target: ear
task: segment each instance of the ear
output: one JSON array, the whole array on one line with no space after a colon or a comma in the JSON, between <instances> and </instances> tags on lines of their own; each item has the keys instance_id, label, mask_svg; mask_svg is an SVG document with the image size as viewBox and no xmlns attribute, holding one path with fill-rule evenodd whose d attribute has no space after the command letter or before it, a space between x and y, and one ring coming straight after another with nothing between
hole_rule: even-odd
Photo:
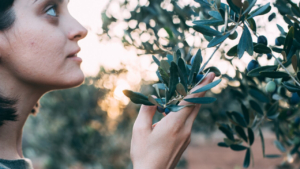
<instances>
[{"instance_id":1,"label":"ear","mask_svg":"<svg viewBox=\"0 0 300 169\"><path fill-rule=\"evenodd\" d=\"M38 101L35 105L31 111L31 113L34 117L35 116L38 114L40 107L40 102L38 99Z\"/></svg>"}]
</instances>

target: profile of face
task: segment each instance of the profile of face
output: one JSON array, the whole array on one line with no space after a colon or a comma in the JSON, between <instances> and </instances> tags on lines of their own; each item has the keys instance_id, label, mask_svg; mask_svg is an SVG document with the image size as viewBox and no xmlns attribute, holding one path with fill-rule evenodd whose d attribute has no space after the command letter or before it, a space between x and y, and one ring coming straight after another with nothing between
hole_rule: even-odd
<instances>
[{"instance_id":1,"label":"profile of face","mask_svg":"<svg viewBox=\"0 0 300 169\"><path fill-rule=\"evenodd\" d=\"M80 50L78 45L78 41L86 36L87 30L74 19L67 10L68 0L15 0L12 8L13 8L15 15L15 21L10 28L0 33L0 65L1 73L4 73L12 77L19 83L47 90L61 89L73 87L80 85L84 80L84 75L80 68L81 60L75 56Z\"/></svg>"}]
</instances>

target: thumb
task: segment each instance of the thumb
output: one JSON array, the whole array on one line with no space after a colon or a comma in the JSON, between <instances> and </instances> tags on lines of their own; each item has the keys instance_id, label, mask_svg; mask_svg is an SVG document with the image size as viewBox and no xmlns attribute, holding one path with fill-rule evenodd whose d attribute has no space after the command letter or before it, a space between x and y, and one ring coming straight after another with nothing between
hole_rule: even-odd
<instances>
[{"instance_id":1,"label":"thumb","mask_svg":"<svg viewBox=\"0 0 300 169\"><path fill-rule=\"evenodd\" d=\"M152 131L152 125L153 117L155 114L157 106L150 106L142 105L136 120L134 124L134 128L140 130L144 130L150 132Z\"/></svg>"}]
</instances>

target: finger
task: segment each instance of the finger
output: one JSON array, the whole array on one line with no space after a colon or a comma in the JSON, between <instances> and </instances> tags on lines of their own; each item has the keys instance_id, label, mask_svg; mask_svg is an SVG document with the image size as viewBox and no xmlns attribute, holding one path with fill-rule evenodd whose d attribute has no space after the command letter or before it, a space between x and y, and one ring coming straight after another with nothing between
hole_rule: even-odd
<instances>
[{"instance_id":1,"label":"finger","mask_svg":"<svg viewBox=\"0 0 300 169\"><path fill-rule=\"evenodd\" d=\"M147 132L151 132L152 128L152 123L153 117L155 114L157 106L150 106L142 105L136 120L134 124L134 128L137 129L141 129Z\"/></svg>"},{"instance_id":2,"label":"finger","mask_svg":"<svg viewBox=\"0 0 300 169\"><path fill-rule=\"evenodd\" d=\"M176 118L184 119L184 123L185 122L187 118L188 118L195 108L195 106L190 106L192 107L186 107L183 109L175 113L171 113L167 116L174 116ZM201 82L199 86L195 87L192 91L192 92L199 89L200 88L208 84L213 80L215 76L214 73L209 73L207 77ZM185 97L185 99L189 98L193 98L202 97L204 96L206 92L202 92L200 93L192 94ZM177 105L193 105L193 103L187 102L183 100Z\"/></svg>"}]
</instances>

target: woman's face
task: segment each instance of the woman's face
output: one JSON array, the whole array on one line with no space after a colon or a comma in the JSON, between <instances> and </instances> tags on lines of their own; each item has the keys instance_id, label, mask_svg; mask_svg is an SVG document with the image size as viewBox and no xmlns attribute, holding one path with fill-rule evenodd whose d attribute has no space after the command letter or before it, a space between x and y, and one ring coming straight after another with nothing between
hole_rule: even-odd
<instances>
[{"instance_id":1,"label":"woman's face","mask_svg":"<svg viewBox=\"0 0 300 169\"><path fill-rule=\"evenodd\" d=\"M60 89L72 87L79 85L84 81L84 76L80 68L81 61L80 58L76 58L76 53L78 53L80 49L77 43L78 41L86 36L87 30L78 23L69 13L67 8L68 0L15 0L13 7L16 17L14 24L6 31L0 33L0 67L2 72L14 77L21 83L49 90L56 89Z\"/></svg>"}]
</instances>

